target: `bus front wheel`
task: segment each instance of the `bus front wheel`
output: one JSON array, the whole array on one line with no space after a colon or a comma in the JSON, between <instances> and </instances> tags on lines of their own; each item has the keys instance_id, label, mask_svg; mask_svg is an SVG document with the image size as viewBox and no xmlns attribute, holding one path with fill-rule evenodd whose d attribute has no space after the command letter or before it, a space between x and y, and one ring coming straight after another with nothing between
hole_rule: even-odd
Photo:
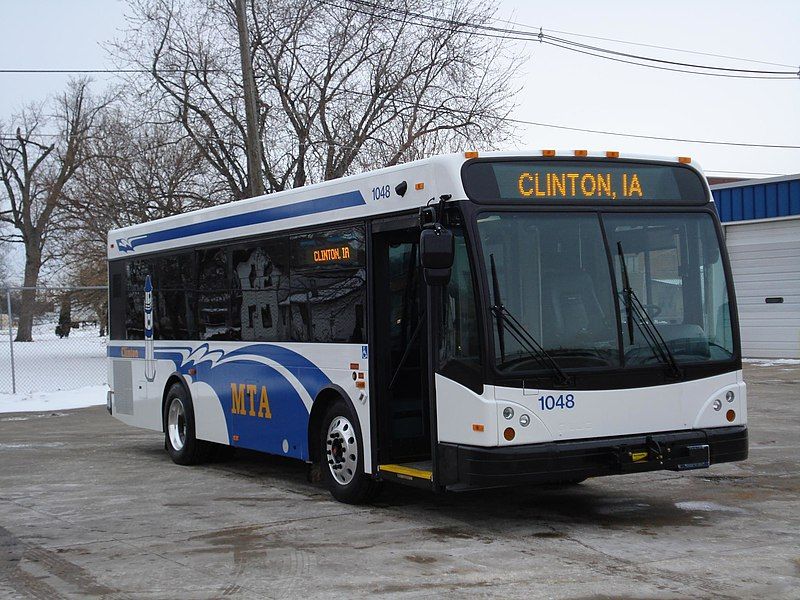
<instances>
[{"instance_id":1,"label":"bus front wheel","mask_svg":"<svg viewBox=\"0 0 800 600\"><path fill-rule=\"evenodd\" d=\"M380 490L380 483L364 472L362 436L357 419L348 405L344 401L340 400L331 405L327 410L320 429L320 457L322 477L334 498L341 502L352 504L359 504L368 502L376 496Z\"/></svg>"},{"instance_id":2,"label":"bus front wheel","mask_svg":"<svg viewBox=\"0 0 800 600\"><path fill-rule=\"evenodd\" d=\"M165 446L173 462L180 465L193 465L205 462L209 459L211 448L211 443L195 439L195 426L193 406L190 397L183 385L175 382L168 391L164 412Z\"/></svg>"}]
</instances>

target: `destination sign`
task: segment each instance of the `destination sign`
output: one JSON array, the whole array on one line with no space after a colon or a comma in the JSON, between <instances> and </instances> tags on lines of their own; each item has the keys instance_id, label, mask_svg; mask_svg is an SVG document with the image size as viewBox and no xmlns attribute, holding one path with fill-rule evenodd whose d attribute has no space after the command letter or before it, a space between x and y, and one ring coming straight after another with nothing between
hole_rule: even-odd
<instances>
[{"instance_id":1,"label":"destination sign","mask_svg":"<svg viewBox=\"0 0 800 600\"><path fill-rule=\"evenodd\" d=\"M335 247L312 250L312 258L314 263L323 263L334 262L349 261L351 257L351 250L349 246L338 246Z\"/></svg>"},{"instance_id":2,"label":"destination sign","mask_svg":"<svg viewBox=\"0 0 800 600\"><path fill-rule=\"evenodd\" d=\"M469 197L478 201L511 200L534 202L540 201L624 203L706 203L707 199L702 179L694 170L681 166L628 162L596 161L532 160L528 161L496 161L476 162L466 165L463 171L464 186Z\"/></svg>"},{"instance_id":3,"label":"destination sign","mask_svg":"<svg viewBox=\"0 0 800 600\"><path fill-rule=\"evenodd\" d=\"M350 267L363 265L365 258L363 235L361 231L355 228L344 230L336 230L325 232L318 232L294 235L291 239L292 248L291 250L293 268L307 268L311 267L326 268Z\"/></svg>"}]
</instances>

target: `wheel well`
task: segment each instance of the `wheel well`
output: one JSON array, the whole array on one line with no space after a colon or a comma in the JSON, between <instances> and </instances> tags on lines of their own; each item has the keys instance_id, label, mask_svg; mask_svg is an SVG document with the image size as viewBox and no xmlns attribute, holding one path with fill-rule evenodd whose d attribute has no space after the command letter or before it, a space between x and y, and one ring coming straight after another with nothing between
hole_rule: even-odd
<instances>
[{"instance_id":1,"label":"wheel well","mask_svg":"<svg viewBox=\"0 0 800 600\"><path fill-rule=\"evenodd\" d=\"M320 442L318 432L325 414L329 406L340 400L347 402L347 400L343 393L334 388L325 388L319 392L313 403L308 426L309 461L315 462L319 459L320 447Z\"/></svg>"},{"instance_id":2,"label":"wheel well","mask_svg":"<svg viewBox=\"0 0 800 600\"><path fill-rule=\"evenodd\" d=\"M166 406L166 402L169 391L174 384L177 383L181 384L188 395L190 395L188 387L182 377L177 374L173 374L168 379L165 385L162 395L161 409L162 425L162 432L166 431L165 412Z\"/></svg>"}]
</instances>

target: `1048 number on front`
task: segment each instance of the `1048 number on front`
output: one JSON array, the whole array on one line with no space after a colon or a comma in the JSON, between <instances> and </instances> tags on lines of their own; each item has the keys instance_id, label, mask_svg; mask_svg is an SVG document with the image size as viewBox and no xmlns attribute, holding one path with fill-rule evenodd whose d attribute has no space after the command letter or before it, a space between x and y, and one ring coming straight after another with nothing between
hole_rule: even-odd
<instances>
[{"instance_id":1,"label":"1048 number on front","mask_svg":"<svg viewBox=\"0 0 800 600\"><path fill-rule=\"evenodd\" d=\"M567 409L571 409L575 407L575 398L573 394L561 394L557 396L552 395L540 396L538 399L541 410Z\"/></svg>"}]
</instances>

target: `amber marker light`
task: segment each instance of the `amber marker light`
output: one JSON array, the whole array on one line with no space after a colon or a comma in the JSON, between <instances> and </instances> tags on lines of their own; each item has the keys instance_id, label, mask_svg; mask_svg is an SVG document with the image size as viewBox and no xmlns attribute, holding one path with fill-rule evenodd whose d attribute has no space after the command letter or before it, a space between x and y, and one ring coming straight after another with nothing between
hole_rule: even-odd
<instances>
[{"instance_id":1,"label":"amber marker light","mask_svg":"<svg viewBox=\"0 0 800 600\"><path fill-rule=\"evenodd\" d=\"M542 156L548 157L552 157L556 155L556 151L551 149L546 149L542 150Z\"/></svg>"},{"instance_id":2,"label":"amber marker light","mask_svg":"<svg viewBox=\"0 0 800 600\"><path fill-rule=\"evenodd\" d=\"M575 149L574 154L576 157L585 157L588 155L588 151L586 150L576 150Z\"/></svg>"},{"instance_id":3,"label":"amber marker light","mask_svg":"<svg viewBox=\"0 0 800 600\"><path fill-rule=\"evenodd\" d=\"M606 151L605 155L606 155L607 158L619 158L619 152L617 151Z\"/></svg>"},{"instance_id":4,"label":"amber marker light","mask_svg":"<svg viewBox=\"0 0 800 600\"><path fill-rule=\"evenodd\" d=\"M472 430L475 432L484 432L485 428L483 424L474 424L476 423L472 424Z\"/></svg>"},{"instance_id":5,"label":"amber marker light","mask_svg":"<svg viewBox=\"0 0 800 600\"><path fill-rule=\"evenodd\" d=\"M735 411L731 409L726 412L726 418L728 422L732 422L736 419L736 415Z\"/></svg>"},{"instance_id":6,"label":"amber marker light","mask_svg":"<svg viewBox=\"0 0 800 600\"><path fill-rule=\"evenodd\" d=\"M506 441L512 441L515 437L515 430L511 427L507 427L504 431L504 437Z\"/></svg>"},{"instance_id":7,"label":"amber marker light","mask_svg":"<svg viewBox=\"0 0 800 600\"><path fill-rule=\"evenodd\" d=\"M424 184L423 182L419 182L415 184L415 190L419 191L424 189Z\"/></svg>"},{"instance_id":8,"label":"amber marker light","mask_svg":"<svg viewBox=\"0 0 800 600\"><path fill-rule=\"evenodd\" d=\"M682 164L690 164L692 159L689 157L681 156L683 157L678 157L678 162Z\"/></svg>"},{"instance_id":9,"label":"amber marker light","mask_svg":"<svg viewBox=\"0 0 800 600\"><path fill-rule=\"evenodd\" d=\"M478 158L479 154L477 151L465 151L464 154L465 159L473 159Z\"/></svg>"}]
</instances>

